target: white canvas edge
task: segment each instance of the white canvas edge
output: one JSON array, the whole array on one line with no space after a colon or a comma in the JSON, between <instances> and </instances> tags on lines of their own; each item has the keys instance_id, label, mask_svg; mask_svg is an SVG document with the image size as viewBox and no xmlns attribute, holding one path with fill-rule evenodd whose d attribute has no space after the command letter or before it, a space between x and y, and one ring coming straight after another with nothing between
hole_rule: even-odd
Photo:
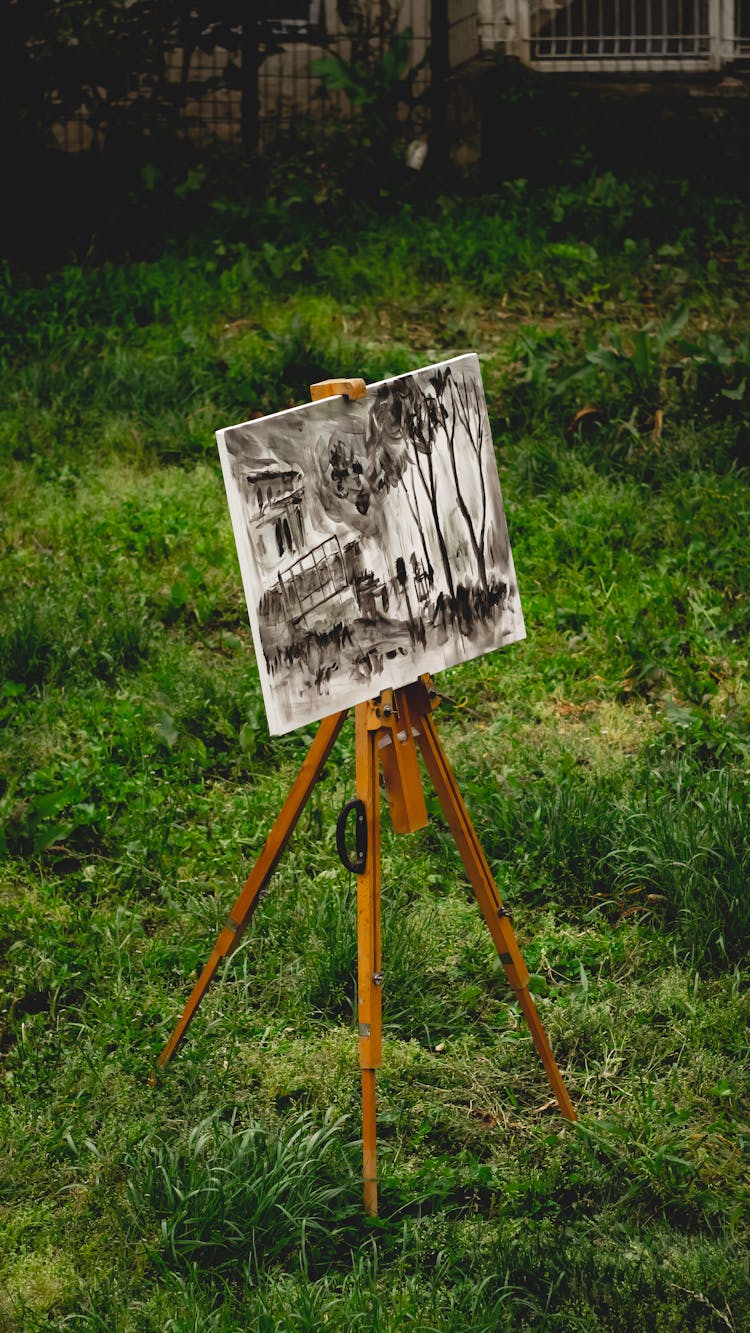
<instances>
[{"instance_id":1,"label":"white canvas edge","mask_svg":"<svg viewBox=\"0 0 750 1333\"><path fill-rule=\"evenodd\" d=\"M281 724L263 654L257 651L261 641L260 627L256 610L256 592L252 575L253 557L246 528L241 502L231 470L231 462L224 438L224 429L216 431L216 437L243 587L253 639L253 645L269 727L270 734L284 734L279 728Z\"/></svg>"},{"instance_id":2,"label":"white canvas edge","mask_svg":"<svg viewBox=\"0 0 750 1333\"><path fill-rule=\"evenodd\" d=\"M376 381L366 383L367 395L384 384L388 384L420 374L462 362L471 361L475 362L481 379L481 370L478 354L474 352L469 352L434 363ZM313 406L320 407L347 395L335 395L328 399L311 400L270 414L233 424L215 432L217 439L227 431L240 429L245 426L253 426L263 422L276 421L288 416L307 411ZM353 375L346 378L355 378Z\"/></svg>"}]
</instances>

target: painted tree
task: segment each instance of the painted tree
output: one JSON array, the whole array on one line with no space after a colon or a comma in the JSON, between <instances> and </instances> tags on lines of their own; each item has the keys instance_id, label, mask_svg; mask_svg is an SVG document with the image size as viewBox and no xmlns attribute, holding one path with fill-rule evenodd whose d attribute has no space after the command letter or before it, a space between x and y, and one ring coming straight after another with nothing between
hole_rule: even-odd
<instances>
[{"instance_id":1,"label":"painted tree","mask_svg":"<svg viewBox=\"0 0 750 1333\"><path fill-rule=\"evenodd\" d=\"M488 590L486 545L487 541L488 500L484 461L489 442L481 393L475 379L464 374L457 380L449 366L432 374L425 390L415 376L406 376L380 387L371 410L367 435L374 476L387 487L400 483L421 541L428 569L431 565L419 494L429 507L448 592L455 597L455 584L445 537L439 492L441 468L438 450L441 445L447 449L454 486L451 497L464 521L482 589ZM476 466L466 468L467 449Z\"/></svg>"},{"instance_id":2,"label":"painted tree","mask_svg":"<svg viewBox=\"0 0 750 1333\"><path fill-rule=\"evenodd\" d=\"M475 379L468 383L464 375L459 385L448 367L440 391L442 398L447 385L451 403L451 410L446 416L446 434L458 507L466 524L481 583L485 593L488 589L486 566L486 531L488 503L483 455L485 444L485 415ZM465 498L466 482L462 483L456 456L456 434L459 423L475 461L480 499L480 513L475 521Z\"/></svg>"},{"instance_id":3,"label":"painted tree","mask_svg":"<svg viewBox=\"0 0 750 1333\"><path fill-rule=\"evenodd\" d=\"M440 434L444 432L447 410L443 401L443 389L437 390L435 379L431 381L436 390L434 394L425 392L414 376L409 375L382 385L378 390L370 415L369 430L370 438L378 442L378 448L399 464L392 474L402 485L409 509L419 531L427 563L430 568L429 550L423 525L415 478L418 477L431 514L445 579L451 597L455 596L455 586L442 524L438 494L439 469L436 465L435 450Z\"/></svg>"}]
</instances>

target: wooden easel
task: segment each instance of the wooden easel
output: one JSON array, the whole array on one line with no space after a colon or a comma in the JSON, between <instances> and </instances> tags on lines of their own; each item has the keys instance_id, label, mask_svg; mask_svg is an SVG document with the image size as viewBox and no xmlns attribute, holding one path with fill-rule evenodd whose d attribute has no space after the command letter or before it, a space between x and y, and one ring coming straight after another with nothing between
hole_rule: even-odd
<instances>
[{"instance_id":1,"label":"wooden easel","mask_svg":"<svg viewBox=\"0 0 750 1333\"><path fill-rule=\"evenodd\" d=\"M380 770L395 832L407 834L427 825L428 819L417 754L418 745L506 975L524 1015L562 1115L572 1121L577 1118L529 989L529 974L518 946L509 913L504 907L431 716L440 699L426 676L408 687L380 692L379 698L355 706L355 798L343 808L337 824L337 846L345 866L357 875L358 931L358 1033L362 1089L364 1202L367 1213L377 1215L376 1070L382 1065L382 1008L380 808ZM275 870L343 726L348 709L324 718L263 848L230 913L177 1024L157 1063L163 1067L169 1062L195 1014L221 962L235 951ZM359 398L365 391L364 381L329 381L310 387L314 400L340 393ZM347 849L347 822L355 814L355 856Z\"/></svg>"}]
</instances>

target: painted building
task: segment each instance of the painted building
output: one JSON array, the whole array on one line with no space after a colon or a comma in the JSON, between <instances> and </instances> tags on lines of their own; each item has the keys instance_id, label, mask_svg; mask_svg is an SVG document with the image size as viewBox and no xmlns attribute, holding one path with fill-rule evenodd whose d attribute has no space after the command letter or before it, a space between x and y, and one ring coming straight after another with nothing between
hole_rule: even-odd
<instances>
[{"instance_id":1,"label":"painted building","mask_svg":"<svg viewBox=\"0 0 750 1333\"><path fill-rule=\"evenodd\" d=\"M267 459L249 466L242 463L238 471L246 522L260 564L268 570L275 568L280 562L293 558L307 546L303 508L304 490L302 474L295 469L281 467L275 460Z\"/></svg>"}]
</instances>

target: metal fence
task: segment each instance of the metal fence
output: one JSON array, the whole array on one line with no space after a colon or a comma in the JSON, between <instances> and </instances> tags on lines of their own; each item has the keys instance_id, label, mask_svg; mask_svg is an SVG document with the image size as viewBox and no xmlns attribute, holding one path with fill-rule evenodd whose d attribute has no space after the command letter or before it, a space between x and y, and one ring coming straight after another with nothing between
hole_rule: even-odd
<instances>
[{"instance_id":1,"label":"metal fence","mask_svg":"<svg viewBox=\"0 0 750 1333\"><path fill-rule=\"evenodd\" d=\"M386 96L389 77L398 117L415 136L428 128L436 83L479 52L476 0L277 0L247 9L252 19L233 30L231 47L200 43L188 54L167 39L165 66L168 96L179 109L181 132L195 140L218 140L232 145L250 141L262 149L275 141L279 135L303 127L312 128L334 115L348 116L371 97L380 79ZM76 115L55 127L60 145L71 150L86 149L98 134L84 105ZM136 73L131 103L140 95ZM316 67L324 60L328 66L328 77ZM337 62L343 77L337 78L331 69Z\"/></svg>"},{"instance_id":2,"label":"metal fence","mask_svg":"<svg viewBox=\"0 0 750 1333\"><path fill-rule=\"evenodd\" d=\"M257 81L257 123L259 144L273 142L278 134L301 125L312 125L334 114L348 116L356 109L358 97L367 99L380 73L387 80L388 61L402 56L402 87L409 90L398 113L415 134L425 129L430 119L431 90L436 78L446 77L480 52L475 0L348 0L284 0L274 8L288 15L266 26L258 50ZM205 97L187 108L194 126L234 142L242 137L240 98L236 90L241 80L239 65L235 59L229 78L221 78L226 54L218 51L207 57L196 52L193 79L197 84L204 80L210 88ZM319 61L338 60L347 65L354 80L353 87L337 86L318 72Z\"/></svg>"},{"instance_id":3,"label":"metal fence","mask_svg":"<svg viewBox=\"0 0 750 1333\"><path fill-rule=\"evenodd\" d=\"M388 113L413 139L425 135L430 124L439 136L445 113L445 84L450 75L481 52L499 51L541 71L604 74L676 72L697 75L730 66L750 68L750 0L272 0L254 6L247 2L253 18L231 32L231 43L221 46L203 40L187 53L165 35L165 82L161 92L176 133L195 141L218 141L267 149L283 134L303 130L312 134L330 118L373 109L370 100L381 86L379 109L383 113L389 87L393 103ZM107 104L99 122L86 105L54 127L58 142L68 150L86 149L106 135L119 118L148 96L136 70L126 104ZM394 77L394 61L399 53L401 78ZM340 79L331 72L338 62Z\"/></svg>"}]
</instances>

